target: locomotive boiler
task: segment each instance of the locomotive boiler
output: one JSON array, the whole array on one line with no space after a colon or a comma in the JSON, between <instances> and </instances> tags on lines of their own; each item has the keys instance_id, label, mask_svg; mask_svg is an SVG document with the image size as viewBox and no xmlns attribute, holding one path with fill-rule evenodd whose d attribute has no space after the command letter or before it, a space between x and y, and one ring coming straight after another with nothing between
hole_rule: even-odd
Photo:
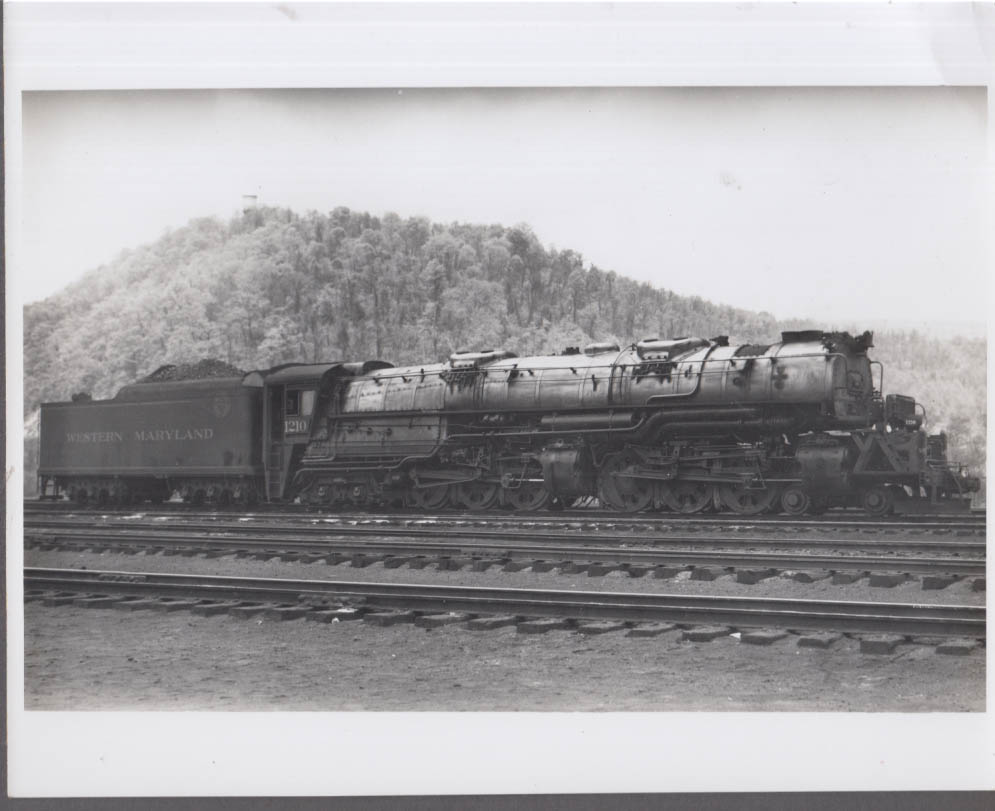
<instances>
[{"instance_id":1,"label":"locomotive boiler","mask_svg":"<svg viewBox=\"0 0 995 811\"><path fill-rule=\"evenodd\" d=\"M871 333L783 332L780 343L731 346L726 338L645 339L624 348L603 342L549 356L522 357L500 350L454 352L447 362L397 367L381 361L288 365L221 382L233 403L241 397L259 418L234 428L255 451L234 457L214 441L226 428L204 440L203 470L170 468L174 448L162 448L157 480L192 499L298 501L319 506L405 504L428 510L452 505L477 511L500 506L527 511L593 497L618 511L665 510L688 513L717 508L747 515L779 509L794 514L820 511L833 504L862 505L870 514L967 508L969 495L979 483L947 462L944 435L926 436L921 410L911 397L880 394L881 372L868 357ZM50 461L62 458L66 422L52 433L51 413L81 406L53 403L42 408L42 492L107 493L137 473L107 455L105 468L88 466L86 486ZM155 476L153 464L142 467L141 476ZM147 454L156 434L143 434Z\"/></svg>"},{"instance_id":2,"label":"locomotive boiler","mask_svg":"<svg viewBox=\"0 0 995 811\"><path fill-rule=\"evenodd\" d=\"M717 507L748 515L776 508L795 514L823 509L831 503L859 503L875 515L942 504L962 506L975 481L959 478L946 462L942 439L927 440L912 398L879 395L867 353L873 336L810 331L783 333L780 343L730 346L725 338L646 339L626 348L599 343L553 356L519 358L505 351L456 352L447 363L377 369L353 378L329 373L317 386L315 415L293 484L303 500L320 504L402 500L427 510L453 503L475 511L503 503L524 511L595 495L607 506L627 513L653 508L689 513Z\"/></svg>"}]
</instances>

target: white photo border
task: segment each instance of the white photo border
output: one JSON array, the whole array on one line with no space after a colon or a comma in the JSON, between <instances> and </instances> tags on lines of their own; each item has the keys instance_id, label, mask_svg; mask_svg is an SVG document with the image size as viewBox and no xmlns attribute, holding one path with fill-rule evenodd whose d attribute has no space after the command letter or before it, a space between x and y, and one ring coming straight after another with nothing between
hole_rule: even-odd
<instances>
[{"instance_id":1,"label":"white photo border","mask_svg":"<svg viewBox=\"0 0 995 811\"><path fill-rule=\"evenodd\" d=\"M995 787L995 737L990 713L877 714L857 713L150 713L26 712L24 707L23 632L22 306L18 278L30 270L20 265L21 92L40 90L203 88L594 86L862 86L991 85L995 11L990 5L681 4L328 4L11 3L4 6L6 202L7 549L9 793L13 796L253 796L869 790L980 790Z\"/></svg>"}]
</instances>

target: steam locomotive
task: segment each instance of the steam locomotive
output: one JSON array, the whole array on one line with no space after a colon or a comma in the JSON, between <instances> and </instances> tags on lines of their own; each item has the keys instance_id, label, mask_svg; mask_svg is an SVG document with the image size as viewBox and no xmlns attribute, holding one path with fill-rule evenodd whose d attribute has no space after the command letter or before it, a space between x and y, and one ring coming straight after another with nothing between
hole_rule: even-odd
<instances>
[{"instance_id":1,"label":"steam locomotive","mask_svg":"<svg viewBox=\"0 0 995 811\"><path fill-rule=\"evenodd\" d=\"M42 405L39 489L42 497L118 503L157 502L178 495L194 503L298 502L327 507L393 504L433 510L451 506L480 511L501 506L527 512L597 498L603 506L622 512L723 510L746 515L778 510L794 515L820 512L833 505L860 506L869 514L966 510L980 481L946 459L946 435L925 433L923 411L911 396L881 394L882 366L868 358L872 333L783 332L779 343L730 346L727 338L644 339L627 347L602 342L550 356L520 357L503 350L456 351L447 362L398 367L382 361L292 364L227 378L131 384L109 400Z\"/></svg>"}]
</instances>

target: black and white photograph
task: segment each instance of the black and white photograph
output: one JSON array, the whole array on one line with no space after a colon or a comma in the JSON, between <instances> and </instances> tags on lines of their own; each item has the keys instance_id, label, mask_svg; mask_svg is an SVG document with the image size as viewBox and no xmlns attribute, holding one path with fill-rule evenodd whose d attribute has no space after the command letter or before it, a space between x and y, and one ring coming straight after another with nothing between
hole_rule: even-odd
<instances>
[{"instance_id":1,"label":"black and white photograph","mask_svg":"<svg viewBox=\"0 0 995 811\"><path fill-rule=\"evenodd\" d=\"M14 61L17 148L8 151L8 239L8 423L8 560L8 683L13 731L66 722L67 742L102 722L172 727L185 716L250 731L303 722L319 738L364 724L405 741L460 748L445 731L483 729L487 754L520 735L542 753L544 730L565 724L637 723L636 742L698 723L690 750L707 753L709 732L805 720L872 729L855 747L904 747L902 724L967 724L979 743L987 730L986 531L991 104L984 80L822 81L633 81L614 75L482 81L424 69L454 52L471 61L472 39L454 45L470 7L397 5L395 17L343 3L171 8L128 4L15 7L15 33L73 24L94 20L112 31L179 20L198 44L241 23L306 30L304 51L369 19L387 25L378 54L430 10L441 56L405 43L389 68L340 81L327 67L319 82L172 80L147 67L148 86L52 78ZM547 26L570 14L582 39L601 18L628 31L633 62L662 58L635 28L687 24L688 6L570 7L476 8L502 26ZM958 4L895 13L930 33L964 26L991 34L992 15ZM805 24L897 37L884 10L828 7ZM990 788L990 754L978 746L962 786L924 770L937 787ZM750 10L719 3L717 37ZM189 793L185 787L159 778L150 793ZM42 763L20 763L29 795ZM256 775L241 785L294 795ZM778 8L761 3L754 13L773 26ZM609 763L624 763L615 730ZM400 80L404 57L423 66ZM831 735L815 748L847 748Z\"/></svg>"}]
</instances>

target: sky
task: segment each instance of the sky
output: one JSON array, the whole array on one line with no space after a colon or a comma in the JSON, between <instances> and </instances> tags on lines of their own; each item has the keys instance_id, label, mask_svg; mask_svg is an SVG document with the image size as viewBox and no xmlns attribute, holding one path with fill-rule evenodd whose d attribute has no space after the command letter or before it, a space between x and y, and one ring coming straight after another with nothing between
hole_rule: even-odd
<instances>
[{"instance_id":1,"label":"sky","mask_svg":"<svg viewBox=\"0 0 995 811\"><path fill-rule=\"evenodd\" d=\"M198 216L235 214L245 194L257 194L261 204L328 211L336 207L472 223L528 224L544 245L573 249L598 266L681 293L777 316L817 318L828 326L858 322L868 326L986 321L984 216L986 112L984 88L932 88L661 88L31 92L23 100L23 231L21 276L27 301L42 299L124 250L149 242Z\"/></svg>"}]
</instances>

